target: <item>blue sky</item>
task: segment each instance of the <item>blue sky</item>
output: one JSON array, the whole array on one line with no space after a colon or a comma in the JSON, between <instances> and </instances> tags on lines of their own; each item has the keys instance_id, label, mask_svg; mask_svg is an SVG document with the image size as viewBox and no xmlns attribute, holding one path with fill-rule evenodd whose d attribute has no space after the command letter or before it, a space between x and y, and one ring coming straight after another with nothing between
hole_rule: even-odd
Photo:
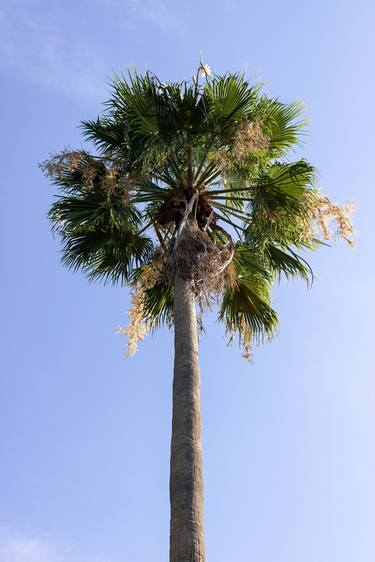
<instances>
[{"instance_id":1,"label":"blue sky","mask_svg":"<svg viewBox=\"0 0 375 562\"><path fill-rule=\"evenodd\" d=\"M208 562L373 562L375 555L373 524L375 517L375 385L373 363L374 273L374 189L373 166L374 138L374 2L336 0L247 2L243 0L191 1L90 0L73 1L3 0L0 4L0 69L2 77L1 222L2 288L0 434L0 562L163 562L167 561L169 515L168 486L172 361L172 337L166 329L145 340L135 358L124 360L125 339L114 335L116 327L127 323L128 291L92 285L60 266L58 241L53 239L45 216L54 192L42 177L36 164L64 146L80 147L79 121L100 114L112 70L124 70L135 63L139 70L152 69L164 80L189 78L202 54L216 72L246 69L250 77L264 82L266 91L285 100L304 99L311 124L303 153L320 170L320 185L336 202L356 201L357 246L353 251L339 243L310 257L317 276L311 291L301 283L280 284L273 298L282 320L278 339L256 350L254 365L244 361L236 346L227 349L222 330L210 316L206 321L207 334L201 340L207 552Z\"/></svg>"}]
</instances>

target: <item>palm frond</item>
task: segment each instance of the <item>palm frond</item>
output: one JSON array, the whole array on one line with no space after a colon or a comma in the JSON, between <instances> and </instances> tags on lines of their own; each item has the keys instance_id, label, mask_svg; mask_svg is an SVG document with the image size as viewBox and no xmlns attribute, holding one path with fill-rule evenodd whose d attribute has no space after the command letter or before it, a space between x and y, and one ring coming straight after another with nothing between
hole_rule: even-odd
<instances>
[{"instance_id":1,"label":"palm frond","mask_svg":"<svg viewBox=\"0 0 375 562\"><path fill-rule=\"evenodd\" d=\"M315 178L315 171L313 167L303 159L293 163L285 163L277 162L273 164L265 171L261 173L254 188L259 199L264 201L269 208L275 208L282 205L291 200L299 200L308 188L312 186Z\"/></svg>"},{"instance_id":2,"label":"palm frond","mask_svg":"<svg viewBox=\"0 0 375 562\"><path fill-rule=\"evenodd\" d=\"M94 146L104 153L108 151L121 151L124 158L129 148L129 141L127 133L126 122L124 121L117 121L107 117L105 118L98 118L95 120L87 120L81 122L81 128L86 139L94 144Z\"/></svg>"},{"instance_id":3,"label":"palm frond","mask_svg":"<svg viewBox=\"0 0 375 562\"><path fill-rule=\"evenodd\" d=\"M62 261L66 266L75 270L81 269L89 279L102 279L106 282L125 284L128 280L132 269L147 259L153 247L152 241L148 236L139 234L142 224L142 212L133 205L124 205L122 199L109 198L102 188L83 191L79 193L60 196L52 206L49 213L49 218L53 229L61 236L63 248L62 253Z\"/></svg>"},{"instance_id":4,"label":"palm frond","mask_svg":"<svg viewBox=\"0 0 375 562\"><path fill-rule=\"evenodd\" d=\"M236 272L239 277L245 277L249 275L257 276L265 280L265 282L272 282L272 274L267 264L256 250L247 244L241 242L237 242L234 249L233 262L235 266Z\"/></svg>"},{"instance_id":5,"label":"palm frond","mask_svg":"<svg viewBox=\"0 0 375 562\"><path fill-rule=\"evenodd\" d=\"M271 149L280 155L285 153L287 149L292 148L300 143L302 132L306 125L306 120L301 118L305 110L304 105L298 101L293 102L288 105L276 100L263 98L257 108L257 112L262 122L264 130L269 139Z\"/></svg>"},{"instance_id":6,"label":"palm frond","mask_svg":"<svg viewBox=\"0 0 375 562\"><path fill-rule=\"evenodd\" d=\"M224 76L216 76L208 82L205 88L205 93L206 105L208 109L208 116L218 134L222 137L230 133L236 123L250 116L254 111L258 97L258 87L253 87L244 79L243 75L237 74L228 74Z\"/></svg>"},{"instance_id":7,"label":"palm frond","mask_svg":"<svg viewBox=\"0 0 375 562\"><path fill-rule=\"evenodd\" d=\"M147 324L153 329L159 328L162 325L167 325L169 328L173 323L173 310L174 300L171 286L166 279L159 279L154 286L146 290L143 306L144 318Z\"/></svg>"},{"instance_id":8,"label":"palm frond","mask_svg":"<svg viewBox=\"0 0 375 562\"><path fill-rule=\"evenodd\" d=\"M102 280L106 283L123 285L128 283L133 268L137 267L148 260L153 248L152 240L146 236L140 236L124 229L114 229L107 231L98 228L92 230L70 233L65 231L62 237L62 260L63 264L74 271L81 270L89 280Z\"/></svg>"},{"instance_id":9,"label":"palm frond","mask_svg":"<svg viewBox=\"0 0 375 562\"><path fill-rule=\"evenodd\" d=\"M227 333L233 336L237 334L241 343L245 344L245 346L260 342L265 339L270 339L275 332L277 325L277 315L270 305L269 300L269 284L264 282L261 278L253 275L247 275L239 278L237 287L226 289L223 294L219 316L219 321L224 323Z\"/></svg>"},{"instance_id":10,"label":"palm frond","mask_svg":"<svg viewBox=\"0 0 375 562\"><path fill-rule=\"evenodd\" d=\"M313 281L313 273L311 268L305 260L290 248L286 251L283 250L275 245L268 243L265 248L265 257L268 262L271 269L279 278L283 275L287 279L299 277L309 284Z\"/></svg>"},{"instance_id":11,"label":"palm frond","mask_svg":"<svg viewBox=\"0 0 375 562\"><path fill-rule=\"evenodd\" d=\"M233 259L237 280L235 284L225 289L223 293L219 315L219 321L223 322L227 333L232 337L237 334L240 343L248 351L252 344L261 342L265 338L270 339L275 332L277 325L277 315L270 305L270 292L272 284L272 272L265 261L250 247L241 243L236 243Z\"/></svg>"}]
</instances>

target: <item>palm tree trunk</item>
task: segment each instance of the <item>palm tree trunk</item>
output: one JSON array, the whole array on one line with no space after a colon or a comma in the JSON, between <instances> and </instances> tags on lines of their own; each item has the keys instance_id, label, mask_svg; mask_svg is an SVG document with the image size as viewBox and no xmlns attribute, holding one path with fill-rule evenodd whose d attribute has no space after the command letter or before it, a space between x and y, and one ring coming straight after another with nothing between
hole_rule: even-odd
<instances>
[{"instance_id":1,"label":"palm tree trunk","mask_svg":"<svg viewBox=\"0 0 375 562\"><path fill-rule=\"evenodd\" d=\"M200 397L200 382L196 312L194 296L190 289L189 284L177 274L175 280L174 305L175 339L174 379L173 384L173 408L170 477L171 524L170 529L170 562L205 562L203 514L203 484Z\"/></svg>"}]
</instances>

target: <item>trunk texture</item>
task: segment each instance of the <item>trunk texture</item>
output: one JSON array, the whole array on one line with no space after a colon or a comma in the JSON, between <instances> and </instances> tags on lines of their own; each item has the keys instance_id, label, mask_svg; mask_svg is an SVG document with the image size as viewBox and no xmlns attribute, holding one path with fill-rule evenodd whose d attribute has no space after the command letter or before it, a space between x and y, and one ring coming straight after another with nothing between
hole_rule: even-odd
<instances>
[{"instance_id":1,"label":"trunk texture","mask_svg":"<svg viewBox=\"0 0 375 562\"><path fill-rule=\"evenodd\" d=\"M205 562L203 511L203 481L200 402L200 379L198 355L197 323L194 296L189 287L189 283L177 275L175 279L174 310L175 334L175 348L173 394L173 410L171 452L170 483L171 520L170 533L170 562Z\"/></svg>"}]
</instances>

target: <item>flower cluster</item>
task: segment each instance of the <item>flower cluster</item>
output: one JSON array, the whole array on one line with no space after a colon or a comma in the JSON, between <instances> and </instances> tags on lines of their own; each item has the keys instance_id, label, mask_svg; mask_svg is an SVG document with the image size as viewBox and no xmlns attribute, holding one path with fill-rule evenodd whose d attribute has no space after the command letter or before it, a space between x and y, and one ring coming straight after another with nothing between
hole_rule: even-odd
<instances>
[{"instance_id":1,"label":"flower cluster","mask_svg":"<svg viewBox=\"0 0 375 562\"><path fill-rule=\"evenodd\" d=\"M309 209L310 217L310 221L304 225L302 237L308 240L315 238L319 238L324 240L328 240L332 238L341 237L347 242L349 246L354 246L354 230L351 218L355 208L354 203L349 202L344 205L339 205L333 202L325 195L317 191L312 198L310 197ZM332 223L336 223L336 229L332 231Z\"/></svg>"},{"instance_id":2,"label":"flower cluster","mask_svg":"<svg viewBox=\"0 0 375 562\"><path fill-rule=\"evenodd\" d=\"M87 158L89 155L83 151L70 151L66 149L66 150L60 152L53 155L48 159L42 162L39 166L47 178L58 179L62 179L64 174L67 172L72 172L79 167L83 158Z\"/></svg>"},{"instance_id":3,"label":"flower cluster","mask_svg":"<svg viewBox=\"0 0 375 562\"><path fill-rule=\"evenodd\" d=\"M81 176L80 180L83 187L90 189L94 189L94 183L103 189L110 198L115 192L122 195L124 204L128 204L130 200L130 193L133 186L133 182L128 175L119 169L118 163L114 160L110 158L99 158L92 155L85 151L75 151L65 150L61 152L53 155L47 160L41 163L40 167L46 176L56 181L63 181L66 176L75 172L79 172Z\"/></svg>"},{"instance_id":4,"label":"flower cluster","mask_svg":"<svg viewBox=\"0 0 375 562\"><path fill-rule=\"evenodd\" d=\"M210 66L202 61L201 61L198 72L199 75L205 78L210 77L212 74L212 70Z\"/></svg>"},{"instance_id":5,"label":"flower cluster","mask_svg":"<svg viewBox=\"0 0 375 562\"><path fill-rule=\"evenodd\" d=\"M160 277L163 270L163 262L161 258L157 258L142 267L136 283L132 287L131 307L128 312L130 322L127 327L119 327L116 332L128 336L128 348L126 354L127 357L133 356L137 350L138 342L142 341L147 334L149 326L145 318L145 294L147 290L152 288Z\"/></svg>"},{"instance_id":6,"label":"flower cluster","mask_svg":"<svg viewBox=\"0 0 375 562\"><path fill-rule=\"evenodd\" d=\"M261 123L257 120L245 120L237 129L234 137L233 152L234 158L240 162L245 160L250 155L269 146L269 141L263 132Z\"/></svg>"}]
</instances>

